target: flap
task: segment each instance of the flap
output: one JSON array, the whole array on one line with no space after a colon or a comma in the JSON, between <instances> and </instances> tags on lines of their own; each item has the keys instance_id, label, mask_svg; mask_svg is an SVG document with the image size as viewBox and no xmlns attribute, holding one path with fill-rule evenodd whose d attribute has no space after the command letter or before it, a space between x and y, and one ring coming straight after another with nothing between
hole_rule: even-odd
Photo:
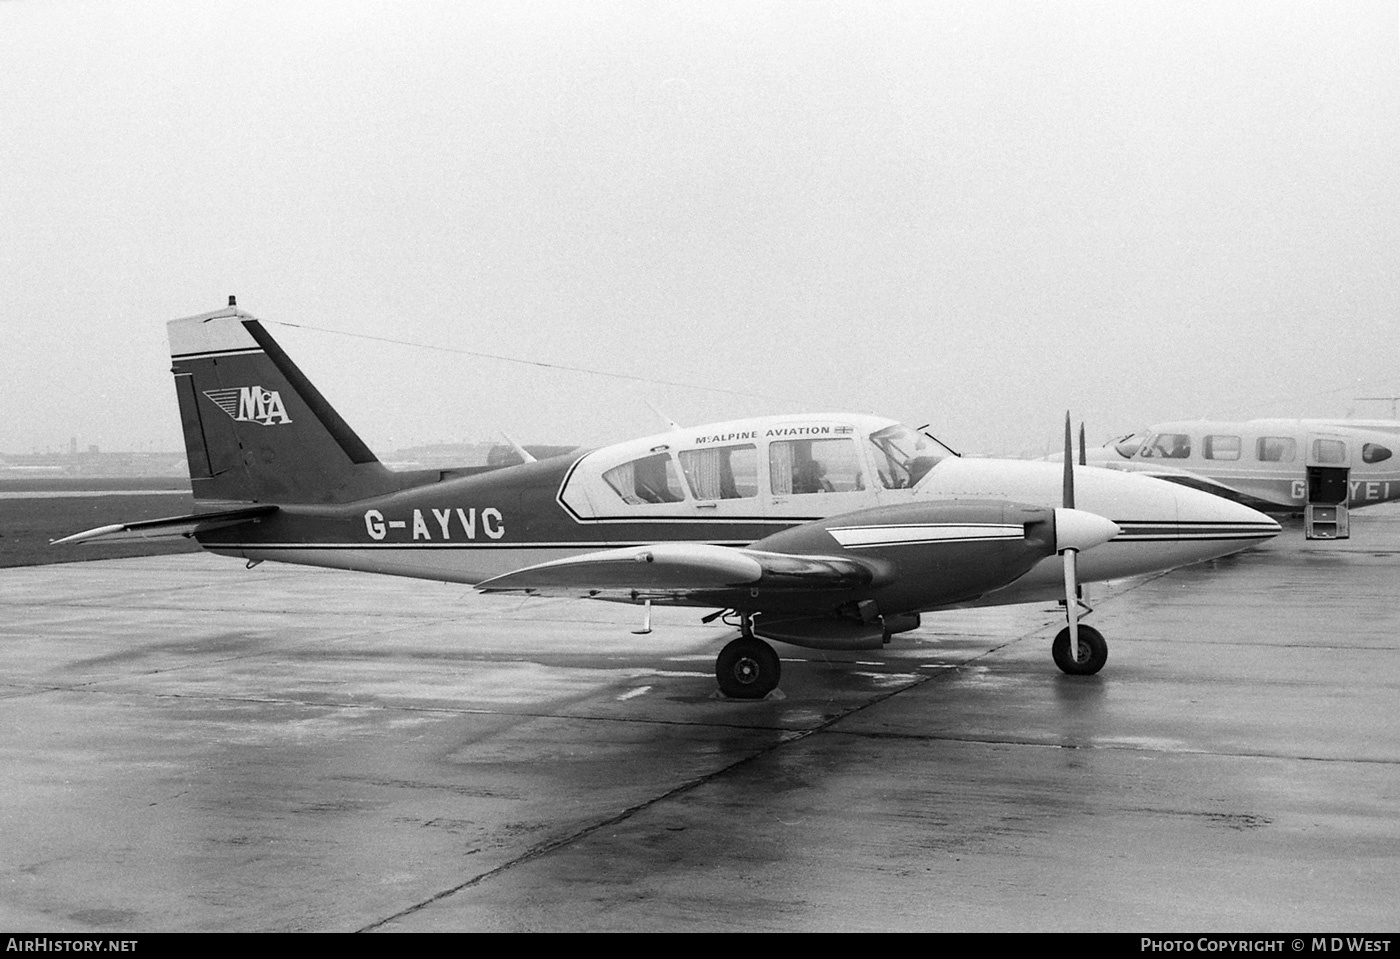
<instances>
[{"instance_id":1,"label":"flap","mask_svg":"<svg viewBox=\"0 0 1400 959\"><path fill-rule=\"evenodd\" d=\"M860 561L830 556L801 556L696 543L679 542L654 544L599 551L527 567L476 584L482 592L518 591L546 595L594 596L598 598L617 598L619 593L640 598L678 597L691 593L750 587L790 590L845 588L870 583L874 578L872 569Z\"/></svg>"}]
</instances>

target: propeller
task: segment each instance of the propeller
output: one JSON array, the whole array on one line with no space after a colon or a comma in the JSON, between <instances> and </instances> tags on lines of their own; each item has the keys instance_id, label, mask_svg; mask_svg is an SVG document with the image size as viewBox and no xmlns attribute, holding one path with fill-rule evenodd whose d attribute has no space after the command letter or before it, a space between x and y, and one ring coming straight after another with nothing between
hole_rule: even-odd
<instances>
[{"instance_id":1,"label":"propeller","mask_svg":"<svg viewBox=\"0 0 1400 959\"><path fill-rule=\"evenodd\" d=\"M523 463L532 463L538 460L531 454L508 433L501 431L500 434L508 443L514 451L521 459Z\"/></svg>"},{"instance_id":2,"label":"propeller","mask_svg":"<svg viewBox=\"0 0 1400 959\"><path fill-rule=\"evenodd\" d=\"M1107 542L1121 532L1121 528L1107 518L1075 508L1074 469L1071 421L1067 411L1065 426L1063 489L1063 508L1055 510L1056 536L1056 549L1063 557L1065 585L1065 601L1069 640L1069 652L1072 661L1077 661L1079 653L1079 604L1080 590L1077 571L1077 556L1079 552ZM1081 423L1080 440L1080 464L1085 466L1084 431Z\"/></svg>"}]
</instances>

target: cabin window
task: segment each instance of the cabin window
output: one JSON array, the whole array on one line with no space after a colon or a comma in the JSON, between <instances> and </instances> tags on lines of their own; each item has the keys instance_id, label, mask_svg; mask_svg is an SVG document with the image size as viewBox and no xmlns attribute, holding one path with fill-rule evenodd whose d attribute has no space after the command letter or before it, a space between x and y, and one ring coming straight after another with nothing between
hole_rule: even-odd
<instances>
[{"instance_id":1,"label":"cabin window","mask_svg":"<svg viewBox=\"0 0 1400 959\"><path fill-rule=\"evenodd\" d=\"M803 494L827 492L846 492L864 489L855 443L847 439L807 439L773 442L770 447L770 478L773 495Z\"/></svg>"},{"instance_id":2,"label":"cabin window","mask_svg":"<svg viewBox=\"0 0 1400 959\"><path fill-rule=\"evenodd\" d=\"M681 467L693 497L699 500L749 498L757 495L757 449L754 444L686 450L679 453Z\"/></svg>"},{"instance_id":3,"label":"cabin window","mask_svg":"<svg viewBox=\"0 0 1400 959\"><path fill-rule=\"evenodd\" d=\"M1392 456L1392 451L1386 447L1379 444L1371 443L1365 443L1362 449L1362 461L1369 464L1382 462L1388 459Z\"/></svg>"},{"instance_id":4,"label":"cabin window","mask_svg":"<svg viewBox=\"0 0 1400 959\"><path fill-rule=\"evenodd\" d=\"M1191 438L1188 434L1168 433L1162 433L1156 435L1142 450L1140 455L1144 457L1179 458L1189 458L1191 451Z\"/></svg>"},{"instance_id":5,"label":"cabin window","mask_svg":"<svg viewBox=\"0 0 1400 959\"><path fill-rule=\"evenodd\" d=\"M685 498L673 461L668 453L659 453L626 463L605 472L602 476L612 489L626 502L633 505L678 502Z\"/></svg>"},{"instance_id":6,"label":"cabin window","mask_svg":"<svg viewBox=\"0 0 1400 959\"><path fill-rule=\"evenodd\" d=\"M1295 460L1297 445L1295 440L1290 437L1260 437L1256 443L1256 457L1261 462L1291 462Z\"/></svg>"},{"instance_id":7,"label":"cabin window","mask_svg":"<svg viewBox=\"0 0 1400 959\"><path fill-rule=\"evenodd\" d=\"M1240 459L1241 441L1239 436L1221 435L1207 435L1203 441L1203 454L1205 459L1220 460L1236 460Z\"/></svg>"},{"instance_id":8,"label":"cabin window","mask_svg":"<svg viewBox=\"0 0 1400 959\"><path fill-rule=\"evenodd\" d=\"M1346 462L1347 456L1345 442L1334 440L1317 439L1313 441L1312 454L1314 462L1321 464L1342 464Z\"/></svg>"}]
</instances>

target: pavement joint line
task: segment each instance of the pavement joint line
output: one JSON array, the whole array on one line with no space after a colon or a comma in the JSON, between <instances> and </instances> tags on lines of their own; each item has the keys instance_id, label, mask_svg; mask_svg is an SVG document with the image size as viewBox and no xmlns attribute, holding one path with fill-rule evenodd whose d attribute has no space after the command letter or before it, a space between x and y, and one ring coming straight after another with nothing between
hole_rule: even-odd
<instances>
[{"instance_id":1,"label":"pavement joint line","mask_svg":"<svg viewBox=\"0 0 1400 959\"><path fill-rule=\"evenodd\" d=\"M830 719L809 729L799 730L724 767L686 781L647 800L634 804L611 816L535 847L516 857L453 887L439 892L422 901L360 928L356 932L373 931L398 919L404 918L467 889L475 887L509 870L541 858L557 850L570 846L602 829L625 821L642 812L673 798L684 795L732 771L767 755L788 744L801 741L818 732L836 720Z\"/></svg>"},{"instance_id":2,"label":"pavement joint line","mask_svg":"<svg viewBox=\"0 0 1400 959\"><path fill-rule=\"evenodd\" d=\"M694 790L782 748L805 740L831 728L838 723L902 693L912 690L956 672L957 668L926 674L915 674L908 684L884 692L837 715L826 717L808 728L797 730L769 745L720 769L681 784L656 796L627 808L612 816L531 849L516 858L357 930L361 932L372 931L396 920L411 915L467 889L474 888L507 871L572 845L601 829L628 820L638 813ZM999 649L1043 631L1046 627L1040 626L1011 641L994 648ZM973 662L990 654L989 650L968 662Z\"/></svg>"},{"instance_id":3,"label":"pavement joint line","mask_svg":"<svg viewBox=\"0 0 1400 959\"><path fill-rule=\"evenodd\" d=\"M1248 759L1371 765L1400 765L1400 758L1334 757L1299 754L1272 753L1243 751L1236 752L1196 748L1158 749L1127 743L1104 742L1100 743L1051 743L1028 740L964 737L948 735L925 735L888 731L859 731L833 730L835 734L858 738L960 743L970 745L1024 747L1057 750L1082 751L1112 751L1137 752L1160 756L1181 755L1215 757L1223 759Z\"/></svg>"}]
</instances>

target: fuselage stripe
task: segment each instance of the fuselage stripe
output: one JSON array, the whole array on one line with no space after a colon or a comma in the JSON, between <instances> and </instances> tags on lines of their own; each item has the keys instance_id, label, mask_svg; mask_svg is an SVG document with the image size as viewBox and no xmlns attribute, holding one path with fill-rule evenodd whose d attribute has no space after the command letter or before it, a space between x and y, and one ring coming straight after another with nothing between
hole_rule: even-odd
<instances>
[{"instance_id":1,"label":"fuselage stripe","mask_svg":"<svg viewBox=\"0 0 1400 959\"><path fill-rule=\"evenodd\" d=\"M365 543L273 542L218 542L202 541L202 545L211 549L247 550L498 550L585 549L641 547L655 544L658 540L638 540L633 542L611 541L589 542L533 542L511 543L449 542ZM702 541L682 540L676 542L703 542L710 545L733 547L744 547L750 545L750 541L732 541L712 540Z\"/></svg>"},{"instance_id":2,"label":"fuselage stripe","mask_svg":"<svg viewBox=\"0 0 1400 959\"><path fill-rule=\"evenodd\" d=\"M830 527L827 531L838 543L847 548L871 548L888 546L939 543L959 543L985 541L1017 541L1024 537L1024 526L1009 524L969 524L898 524L840 527Z\"/></svg>"}]
</instances>

